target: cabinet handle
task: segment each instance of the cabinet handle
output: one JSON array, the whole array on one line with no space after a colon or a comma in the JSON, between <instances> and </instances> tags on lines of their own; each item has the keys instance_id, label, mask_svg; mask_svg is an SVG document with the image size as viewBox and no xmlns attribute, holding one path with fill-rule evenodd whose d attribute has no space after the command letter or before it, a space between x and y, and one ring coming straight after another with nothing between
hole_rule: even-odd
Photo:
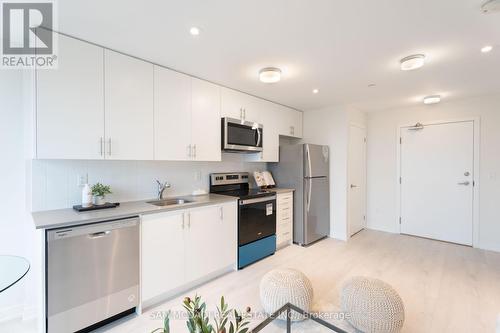
<instances>
[{"instance_id":1,"label":"cabinet handle","mask_svg":"<svg viewBox=\"0 0 500 333\"><path fill-rule=\"evenodd\" d=\"M112 148L112 141L110 137L108 140L108 155L111 156L112 152L111 146Z\"/></svg>"},{"instance_id":2,"label":"cabinet handle","mask_svg":"<svg viewBox=\"0 0 500 333\"><path fill-rule=\"evenodd\" d=\"M197 159L196 158L197 152L197 147L195 143L193 146L193 158Z\"/></svg>"},{"instance_id":3,"label":"cabinet handle","mask_svg":"<svg viewBox=\"0 0 500 333\"><path fill-rule=\"evenodd\" d=\"M243 112L243 119L246 120L246 110L244 107Z\"/></svg>"},{"instance_id":4,"label":"cabinet handle","mask_svg":"<svg viewBox=\"0 0 500 333\"><path fill-rule=\"evenodd\" d=\"M103 148L104 144L104 138L102 137L100 137L100 156L103 156L104 146Z\"/></svg>"},{"instance_id":5,"label":"cabinet handle","mask_svg":"<svg viewBox=\"0 0 500 333\"><path fill-rule=\"evenodd\" d=\"M190 230L191 224L190 213L186 213L188 214L188 220L187 225L188 223L188 227Z\"/></svg>"},{"instance_id":6,"label":"cabinet handle","mask_svg":"<svg viewBox=\"0 0 500 333\"><path fill-rule=\"evenodd\" d=\"M191 152L191 144L187 146L187 154L188 158L191 158L192 153Z\"/></svg>"},{"instance_id":7,"label":"cabinet handle","mask_svg":"<svg viewBox=\"0 0 500 333\"><path fill-rule=\"evenodd\" d=\"M185 213L183 214L182 215L182 229L186 228L185 227L185 215L187 213Z\"/></svg>"},{"instance_id":8,"label":"cabinet handle","mask_svg":"<svg viewBox=\"0 0 500 333\"><path fill-rule=\"evenodd\" d=\"M224 212L223 207L220 207L220 218L222 222L224 219Z\"/></svg>"},{"instance_id":9,"label":"cabinet handle","mask_svg":"<svg viewBox=\"0 0 500 333\"><path fill-rule=\"evenodd\" d=\"M294 135L294 126L290 126L290 134L293 135Z\"/></svg>"},{"instance_id":10,"label":"cabinet handle","mask_svg":"<svg viewBox=\"0 0 500 333\"><path fill-rule=\"evenodd\" d=\"M243 110L240 106L240 120L243 120Z\"/></svg>"}]
</instances>

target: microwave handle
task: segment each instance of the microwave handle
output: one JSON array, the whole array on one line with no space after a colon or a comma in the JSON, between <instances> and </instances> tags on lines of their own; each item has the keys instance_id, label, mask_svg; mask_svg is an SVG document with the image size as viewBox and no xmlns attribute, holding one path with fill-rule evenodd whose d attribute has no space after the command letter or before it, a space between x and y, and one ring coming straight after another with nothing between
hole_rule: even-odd
<instances>
[{"instance_id":1,"label":"microwave handle","mask_svg":"<svg viewBox=\"0 0 500 333\"><path fill-rule=\"evenodd\" d=\"M261 142L261 133L259 128L257 128L257 147L259 147Z\"/></svg>"}]
</instances>

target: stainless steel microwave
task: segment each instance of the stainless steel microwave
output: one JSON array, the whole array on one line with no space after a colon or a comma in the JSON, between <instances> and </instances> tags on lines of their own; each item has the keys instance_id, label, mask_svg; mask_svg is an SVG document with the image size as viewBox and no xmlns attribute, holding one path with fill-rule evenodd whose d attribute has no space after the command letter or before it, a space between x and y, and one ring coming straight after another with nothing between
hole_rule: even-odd
<instances>
[{"instance_id":1,"label":"stainless steel microwave","mask_svg":"<svg viewBox=\"0 0 500 333\"><path fill-rule=\"evenodd\" d=\"M263 149L263 125L254 122L244 121L237 119L225 117L222 121L221 127L222 131L221 135L222 141L222 151L239 152L245 152L249 153L254 152L261 152Z\"/></svg>"}]
</instances>

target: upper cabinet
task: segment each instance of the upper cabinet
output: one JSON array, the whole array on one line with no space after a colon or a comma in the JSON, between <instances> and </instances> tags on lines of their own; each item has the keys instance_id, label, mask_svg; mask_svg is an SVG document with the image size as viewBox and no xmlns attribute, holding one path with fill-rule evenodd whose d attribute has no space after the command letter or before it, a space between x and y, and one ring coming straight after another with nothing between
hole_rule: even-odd
<instances>
[{"instance_id":1,"label":"upper cabinet","mask_svg":"<svg viewBox=\"0 0 500 333\"><path fill-rule=\"evenodd\" d=\"M262 100L247 94L239 92L235 90L222 87L221 98L222 104L221 113L222 117L228 117L243 120L241 121L258 122L262 122L262 118L263 112L260 107L260 103Z\"/></svg>"},{"instance_id":2,"label":"upper cabinet","mask_svg":"<svg viewBox=\"0 0 500 333\"><path fill-rule=\"evenodd\" d=\"M191 77L157 66L155 66L154 73L154 106L155 160L192 160L191 127Z\"/></svg>"},{"instance_id":3,"label":"upper cabinet","mask_svg":"<svg viewBox=\"0 0 500 333\"><path fill-rule=\"evenodd\" d=\"M36 157L42 159L104 159L104 113L103 48L61 35L58 38L58 68L53 70L42 69L36 71Z\"/></svg>"},{"instance_id":4,"label":"upper cabinet","mask_svg":"<svg viewBox=\"0 0 500 333\"><path fill-rule=\"evenodd\" d=\"M192 111L191 115L192 121L191 133L192 151L193 159L199 161L221 161L221 118L220 114L221 100L220 86L196 78L192 78Z\"/></svg>"},{"instance_id":5,"label":"upper cabinet","mask_svg":"<svg viewBox=\"0 0 500 333\"><path fill-rule=\"evenodd\" d=\"M153 160L154 135L153 130L154 125L153 108L153 65L113 51L105 50L104 64L105 72L105 127L106 159L135 160Z\"/></svg>"},{"instance_id":6,"label":"upper cabinet","mask_svg":"<svg viewBox=\"0 0 500 333\"><path fill-rule=\"evenodd\" d=\"M278 134L285 136L298 138L302 138L303 134L303 116L302 112L286 107L282 106L278 106L277 114L280 120L279 125L280 129Z\"/></svg>"},{"instance_id":7,"label":"upper cabinet","mask_svg":"<svg viewBox=\"0 0 500 333\"><path fill-rule=\"evenodd\" d=\"M220 87L211 83L197 79L160 67L155 67L155 122L155 160L180 160L221 161L220 100Z\"/></svg>"},{"instance_id":8,"label":"upper cabinet","mask_svg":"<svg viewBox=\"0 0 500 333\"><path fill-rule=\"evenodd\" d=\"M247 155L246 160L264 162L277 162L279 157L279 135L302 138L302 112L297 111L268 101L164 68L141 60L63 35L58 35L58 70L36 70L36 99L35 103L36 123L36 157L42 159L93 159L148 160L221 161L221 117L228 117L263 124L263 153Z\"/></svg>"}]
</instances>

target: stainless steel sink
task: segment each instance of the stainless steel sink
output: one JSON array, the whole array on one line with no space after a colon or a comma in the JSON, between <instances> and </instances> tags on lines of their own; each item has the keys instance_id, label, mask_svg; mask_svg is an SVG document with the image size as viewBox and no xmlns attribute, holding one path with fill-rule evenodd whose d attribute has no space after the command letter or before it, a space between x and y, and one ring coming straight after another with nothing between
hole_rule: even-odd
<instances>
[{"instance_id":1,"label":"stainless steel sink","mask_svg":"<svg viewBox=\"0 0 500 333\"><path fill-rule=\"evenodd\" d=\"M180 198L173 198L169 199L159 200L147 202L149 204L151 204L157 206L171 206L182 205L187 203L191 203L192 201Z\"/></svg>"}]
</instances>

